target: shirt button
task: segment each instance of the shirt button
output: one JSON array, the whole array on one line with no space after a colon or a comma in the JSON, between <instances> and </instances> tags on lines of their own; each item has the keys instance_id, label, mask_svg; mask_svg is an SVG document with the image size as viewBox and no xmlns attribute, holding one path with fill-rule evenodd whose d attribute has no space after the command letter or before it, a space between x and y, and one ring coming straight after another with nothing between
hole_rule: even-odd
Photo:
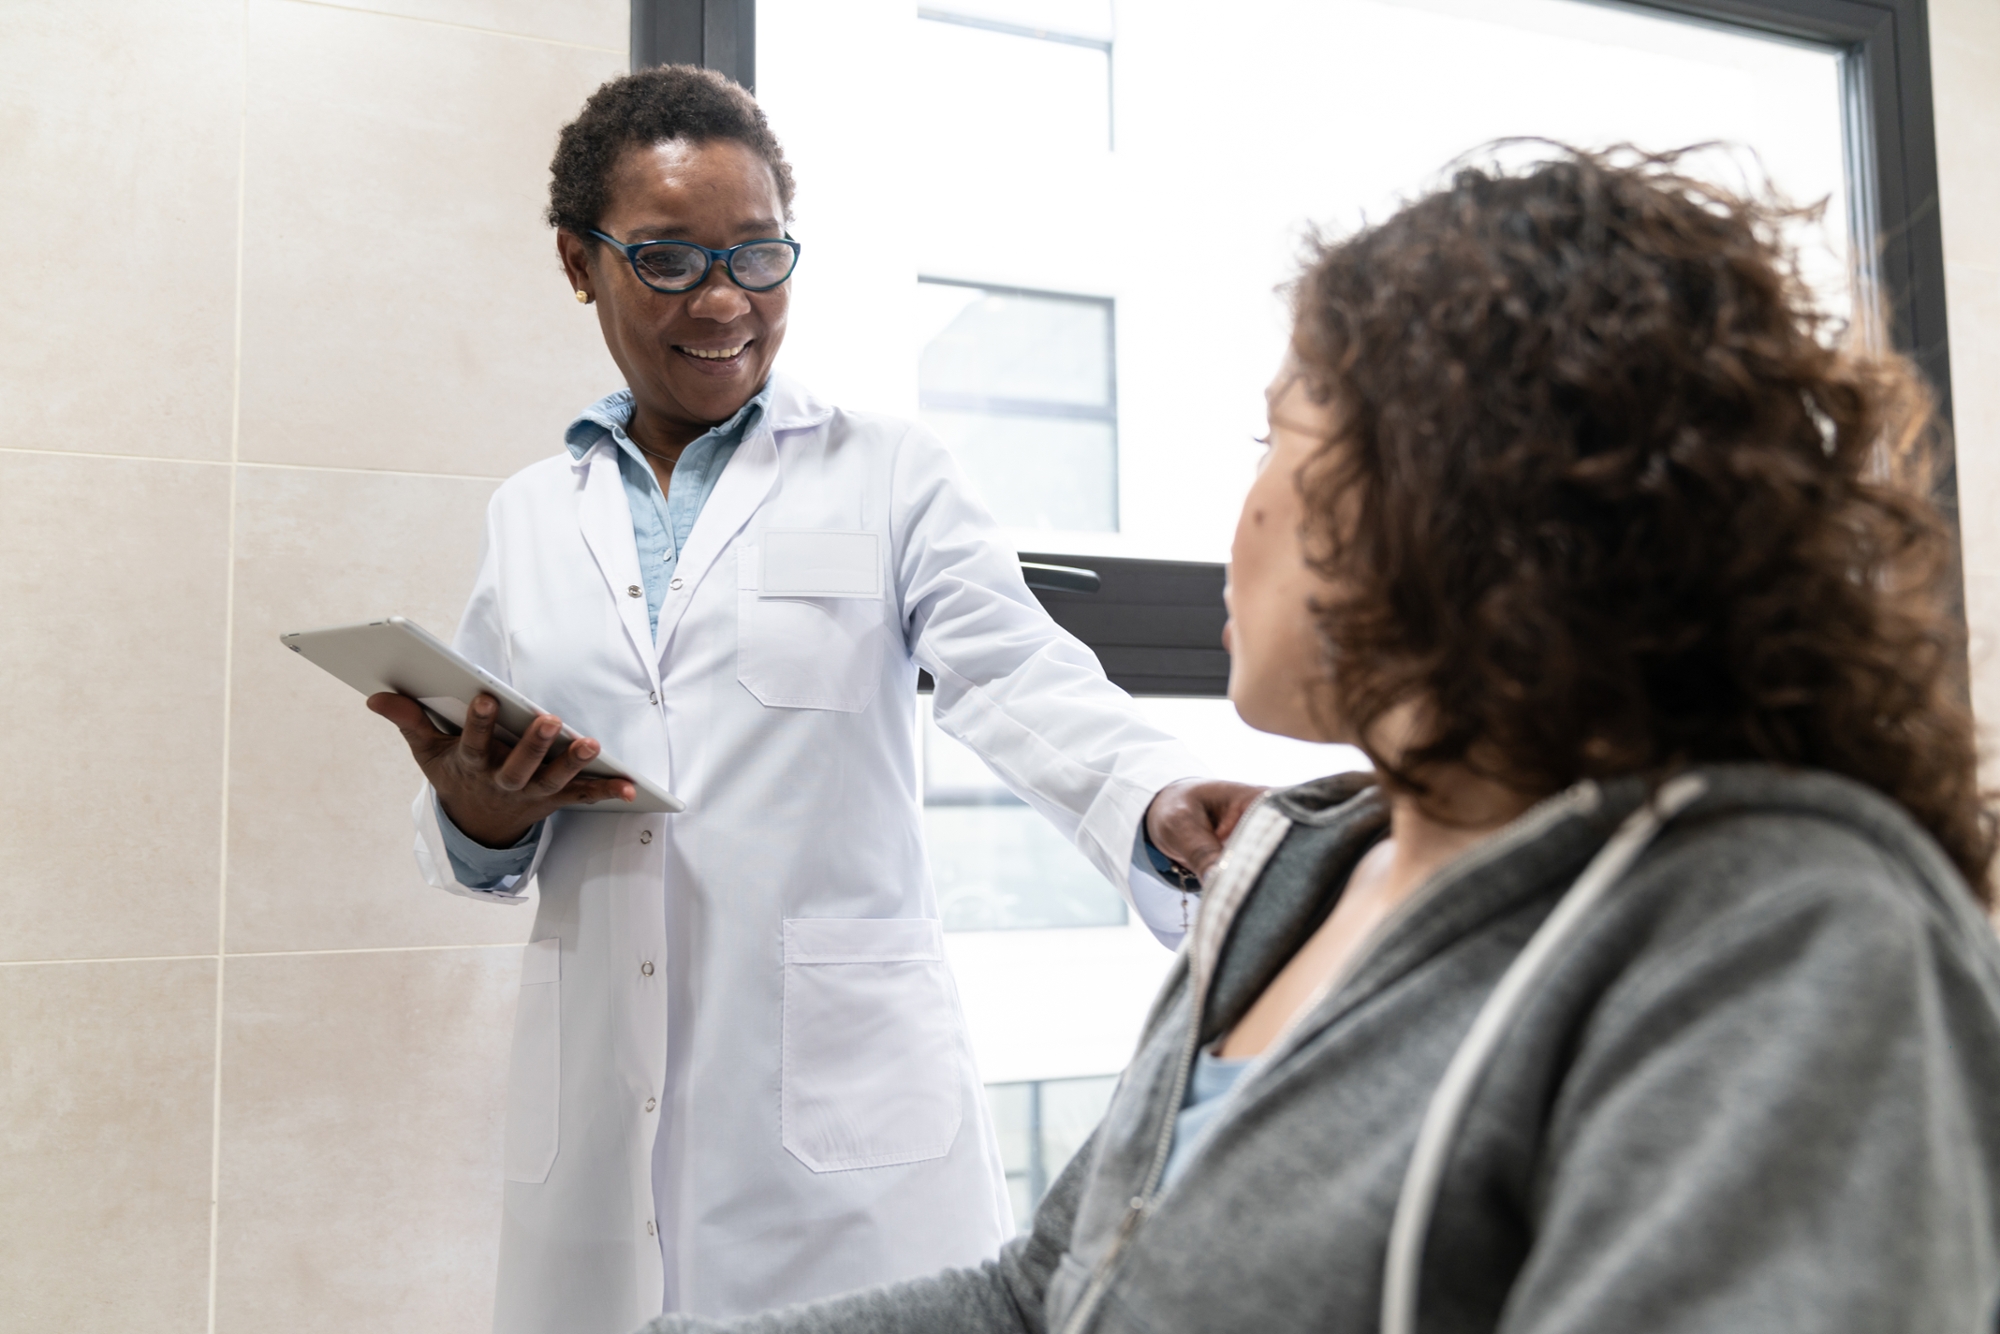
<instances>
[{"instance_id":1,"label":"shirt button","mask_svg":"<svg viewBox=\"0 0 2000 1334\"><path fill-rule=\"evenodd\" d=\"M648 1220L646 1224L646 1229L648 1237L656 1235L655 1226L653 1220Z\"/></svg>"},{"instance_id":2,"label":"shirt button","mask_svg":"<svg viewBox=\"0 0 2000 1334\"><path fill-rule=\"evenodd\" d=\"M657 705L659 701L657 692L649 692L649 704Z\"/></svg>"},{"instance_id":3,"label":"shirt button","mask_svg":"<svg viewBox=\"0 0 2000 1334\"><path fill-rule=\"evenodd\" d=\"M670 580L669 588L673 590L679 590L683 585L683 580L679 577L675 577Z\"/></svg>"},{"instance_id":4,"label":"shirt button","mask_svg":"<svg viewBox=\"0 0 2000 1334\"><path fill-rule=\"evenodd\" d=\"M638 585L628 586L628 596L636 599L642 596L642 588Z\"/></svg>"},{"instance_id":5,"label":"shirt button","mask_svg":"<svg viewBox=\"0 0 2000 1334\"><path fill-rule=\"evenodd\" d=\"M652 962L647 961L642 963L640 971L645 976L651 976L654 972L654 966Z\"/></svg>"},{"instance_id":6,"label":"shirt button","mask_svg":"<svg viewBox=\"0 0 2000 1334\"><path fill-rule=\"evenodd\" d=\"M656 1099L649 1097L645 1104L645 1111L649 1113L653 1112L657 1107Z\"/></svg>"},{"instance_id":7,"label":"shirt button","mask_svg":"<svg viewBox=\"0 0 2000 1334\"><path fill-rule=\"evenodd\" d=\"M642 844L649 844L652 840L652 831L648 830L642 830L639 834L639 842Z\"/></svg>"}]
</instances>

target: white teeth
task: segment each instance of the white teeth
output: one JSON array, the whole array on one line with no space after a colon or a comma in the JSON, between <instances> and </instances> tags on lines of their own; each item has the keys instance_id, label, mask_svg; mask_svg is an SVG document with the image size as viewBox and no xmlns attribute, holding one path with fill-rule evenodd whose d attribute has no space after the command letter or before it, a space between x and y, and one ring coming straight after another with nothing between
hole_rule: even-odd
<instances>
[{"instance_id":1,"label":"white teeth","mask_svg":"<svg viewBox=\"0 0 2000 1334\"><path fill-rule=\"evenodd\" d=\"M747 342L732 348L707 350L686 347L679 349L691 355L703 359L719 360L731 358L741 353L747 346Z\"/></svg>"}]
</instances>

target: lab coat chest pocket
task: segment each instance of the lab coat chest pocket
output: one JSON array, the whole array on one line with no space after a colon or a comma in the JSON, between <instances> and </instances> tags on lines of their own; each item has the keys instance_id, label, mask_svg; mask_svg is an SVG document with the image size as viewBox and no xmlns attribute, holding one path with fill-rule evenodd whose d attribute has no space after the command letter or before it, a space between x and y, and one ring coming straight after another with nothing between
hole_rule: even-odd
<instances>
[{"instance_id":1,"label":"lab coat chest pocket","mask_svg":"<svg viewBox=\"0 0 2000 1334\"><path fill-rule=\"evenodd\" d=\"M539 1184L547 1178L557 1152L559 1097L560 996L560 939L550 938L531 942L524 951L509 1086L504 1155L506 1180Z\"/></svg>"},{"instance_id":2,"label":"lab coat chest pocket","mask_svg":"<svg viewBox=\"0 0 2000 1334\"><path fill-rule=\"evenodd\" d=\"M949 1151L961 1124L964 1081L957 1035L957 1007L943 957L941 923L931 919L791 919L784 923L781 1101L781 1132L784 1148L817 1173L939 1159Z\"/></svg>"},{"instance_id":3,"label":"lab coat chest pocket","mask_svg":"<svg viewBox=\"0 0 2000 1334\"><path fill-rule=\"evenodd\" d=\"M871 701L881 679L888 630L884 620L883 563L880 534L860 531L771 529L738 551L738 672L740 682L766 707L859 712Z\"/></svg>"}]
</instances>

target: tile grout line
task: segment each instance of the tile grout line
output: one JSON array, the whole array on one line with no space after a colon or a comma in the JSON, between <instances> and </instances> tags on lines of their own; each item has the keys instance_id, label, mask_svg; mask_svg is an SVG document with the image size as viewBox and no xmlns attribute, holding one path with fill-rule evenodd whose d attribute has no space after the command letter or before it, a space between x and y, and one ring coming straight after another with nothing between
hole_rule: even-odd
<instances>
[{"instance_id":1,"label":"tile grout line","mask_svg":"<svg viewBox=\"0 0 2000 1334\"><path fill-rule=\"evenodd\" d=\"M499 475L467 474L414 470L266 462L235 459L210 460L72 450L41 449L0 445L0 453L63 458L76 458L283 471L307 471L394 477L406 477L498 483L507 479Z\"/></svg>"},{"instance_id":2,"label":"tile grout line","mask_svg":"<svg viewBox=\"0 0 2000 1334\"><path fill-rule=\"evenodd\" d=\"M234 291L231 409L227 498L228 509L225 566L225 600L223 629L220 800L218 839L218 909L215 963L215 1025L212 1059L212 1095L210 1217L207 1283L207 1334L216 1334L218 1312L220 1171L225 1023L226 921L229 842L231 717L233 702L233 634L239 457L241 416L249 78L249 0L243 0L239 33L239 142Z\"/></svg>"},{"instance_id":3,"label":"tile grout line","mask_svg":"<svg viewBox=\"0 0 2000 1334\"><path fill-rule=\"evenodd\" d=\"M307 471L378 476L405 477L451 480L463 480L498 483L507 479L501 476L478 474L465 474L399 469L369 468L349 466L243 461L238 466L245 468L275 470Z\"/></svg>"},{"instance_id":4,"label":"tile grout line","mask_svg":"<svg viewBox=\"0 0 2000 1334\"><path fill-rule=\"evenodd\" d=\"M523 942L330 948L326 949L247 951L156 956L141 956L0 960L0 968L160 962L173 962L233 959L338 956L372 954L463 951L491 949L521 949Z\"/></svg>"},{"instance_id":5,"label":"tile grout line","mask_svg":"<svg viewBox=\"0 0 2000 1334\"><path fill-rule=\"evenodd\" d=\"M611 54L628 55L626 48L604 47L450 21L372 9L336 0L288 0L293 3L371 16L412 22L510 39L541 43L564 48Z\"/></svg>"},{"instance_id":6,"label":"tile grout line","mask_svg":"<svg viewBox=\"0 0 2000 1334\"><path fill-rule=\"evenodd\" d=\"M231 954L227 957L242 959L251 958L308 957L392 953L438 952L490 949L521 949L525 945L526 941L509 943L455 944L403 946L360 947L304 950L244 951Z\"/></svg>"}]
</instances>

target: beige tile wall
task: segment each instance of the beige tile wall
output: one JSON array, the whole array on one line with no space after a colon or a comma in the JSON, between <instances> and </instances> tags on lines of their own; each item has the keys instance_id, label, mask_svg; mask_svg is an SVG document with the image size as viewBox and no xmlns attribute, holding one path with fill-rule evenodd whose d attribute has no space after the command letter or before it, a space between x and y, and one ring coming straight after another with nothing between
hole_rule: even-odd
<instances>
[{"instance_id":1,"label":"beige tile wall","mask_svg":"<svg viewBox=\"0 0 2000 1334\"><path fill-rule=\"evenodd\" d=\"M449 633L474 569L484 505L498 479L554 449L571 413L618 383L589 313L569 299L540 210L555 133L595 85L627 67L628 0L175 0L10 0L0 10L0 244L11 260L0 331L0 669L12 708L0 742L0 904L11 925L0 946L0 1330L483 1332L489 1324L500 1193L501 1109L518 955L533 910L477 904L424 887L407 854L415 773L399 738L346 690L278 646L279 631L399 612Z\"/></svg>"},{"instance_id":2,"label":"beige tile wall","mask_svg":"<svg viewBox=\"0 0 2000 1334\"><path fill-rule=\"evenodd\" d=\"M2000 221L2000 58L2000 4L1992 0L1929 0L1955 424L1967 593L1972 640L1974 703L1982 722L1988 785L2000 786L2000 629Z\"/></svg>"},{"instance_id":3,"label":"beige tile wall","mask_svg":"<svg viewBox=\"0 0 2000 1334\"><path fill-rule=\"evenodd\" d=\"M593 86L625 66L626 0L376 0L354 6L295 0L8 0L0 15L0 243L15 265L0 325L0 671L14 709L0 740L0 846L11 929L1 943L0 1324L10 1329L483 1331L488 1320L499 1189L501 1091L524 909L489 908L425 889L402 852L413 775L398 741L341 688L276 647L279 629L400 611L448 632L470 575L483 502L497 479L550 449L568 413L616 382L590 320L565 293L537 212L554 131ZM1933 0L1932 20L1966 552L1982 714L2000 714L2000 229L2000 7L1991 0Z\"/></svg>"}]
</instances>

